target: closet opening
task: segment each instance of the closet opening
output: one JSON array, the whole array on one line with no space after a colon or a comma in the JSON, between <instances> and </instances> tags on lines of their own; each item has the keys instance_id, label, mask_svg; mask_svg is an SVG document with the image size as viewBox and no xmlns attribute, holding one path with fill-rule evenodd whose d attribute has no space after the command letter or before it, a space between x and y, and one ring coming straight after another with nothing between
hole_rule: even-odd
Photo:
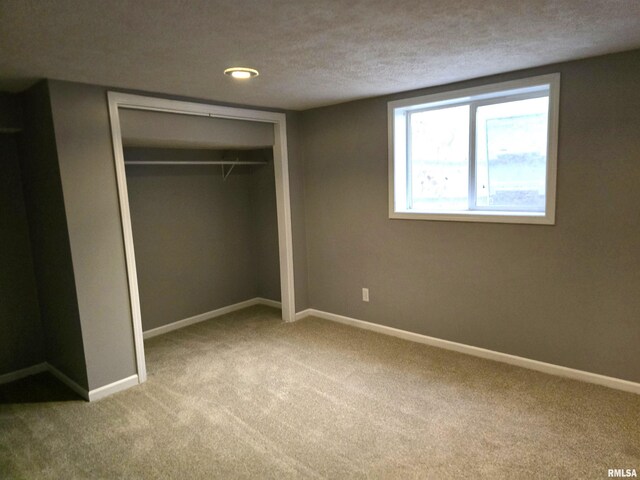
<instances>
[{"instance_id":1,"label":"closet opening","mask_svg":"<svg viewBox=\"0 0 640 480\"><path fill-rule=\"evenodd\" d=\"M249 305L260 303L281 307L283 321L295 320L291 226L286 143L286 126L284 114L161 99L150 97L109 92L108 96L129 286L132 320L139 384L147 380L143 339Z\"/></svg>"}]
</instances>

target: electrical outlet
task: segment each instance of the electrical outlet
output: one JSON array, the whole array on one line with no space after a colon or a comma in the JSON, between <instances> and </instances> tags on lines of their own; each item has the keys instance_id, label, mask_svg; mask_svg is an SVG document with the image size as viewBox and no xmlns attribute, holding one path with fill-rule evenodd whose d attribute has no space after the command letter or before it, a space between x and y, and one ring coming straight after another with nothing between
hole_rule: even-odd
<instances>
[{"instance_id":1,"label":"electrical outlet","mask_svg":"<svg viewBox=\"0 0 640 480\"><path fill-rule=\"evenodd\" d=\"M362 300L365 302L369 302L369 289L367 288L362 288Z\"/></svg>"}]
</instances>

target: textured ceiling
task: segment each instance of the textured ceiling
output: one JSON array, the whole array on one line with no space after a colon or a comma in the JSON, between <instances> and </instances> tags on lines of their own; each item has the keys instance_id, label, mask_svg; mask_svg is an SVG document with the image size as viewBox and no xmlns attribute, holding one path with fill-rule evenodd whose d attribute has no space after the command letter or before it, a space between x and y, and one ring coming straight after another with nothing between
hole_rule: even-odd
<instances>
[{"instance_id":1,"label":"textured ceiling","mask_svg":"<svg viewBox=\"0 0 640 480\"><path fill-rule=\"evenodd\" d=\"M235 0L223 1L201 0L0 0L0 90L18 91L45 77L195 97L258 106L303 109L365 97L435 85L501 72L640 47L640 0L334 0ZM245 83L222 76L224 68L239 65L260 69L261 76Z\"/></svg>"}]
</instances>

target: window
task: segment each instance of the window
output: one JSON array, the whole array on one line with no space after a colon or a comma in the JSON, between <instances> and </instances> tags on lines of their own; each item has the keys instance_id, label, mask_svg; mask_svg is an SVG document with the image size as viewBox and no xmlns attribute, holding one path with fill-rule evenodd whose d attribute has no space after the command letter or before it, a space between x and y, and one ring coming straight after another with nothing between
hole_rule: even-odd
<instances>
[{"instance_id":1,"label":"window","mask_svg":"<svg viewBox=\"0 0 640 480\"><path fill-rule=\"evenodd\" d=\"M554 224L559 87L559 73L545 76L389 102L389 159L390 218L544 224Z\"/></svg>"}]
</instances>

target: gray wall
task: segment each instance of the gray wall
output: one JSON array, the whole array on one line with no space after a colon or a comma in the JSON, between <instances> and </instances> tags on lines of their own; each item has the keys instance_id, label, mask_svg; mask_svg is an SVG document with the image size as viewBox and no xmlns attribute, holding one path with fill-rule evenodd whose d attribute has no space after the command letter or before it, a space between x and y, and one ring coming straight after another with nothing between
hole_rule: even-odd
<instances>
[{"instance_id":1,"label":"gray wall","mask_svg":"<svg viewBox=\"0 0 640 480\"><path fill-rule=\"evenodd\" d=\"M23 125L22 116L22 109L20 96L16 94L12 94L4 92L0 92L0 132L11 133L15 133L21 130Z\"/></svg>"},{"instance_id":2,"label":"gray wall","mask_svg":"<svg viewBox=\"0 0 640 480\"><path fill-rule=\"evenodd\" d=\"M446 90L453 87L440 87L307 111L302 114L303 155L305 160L306 216L310 303L313 308L480 347L634 381L640 381L638 346L640 342L640 187L640 88L640 50L460 83L459 88L553 72L562 73L558 171L557 224L552 226L397 220L388 219L387 146L387 102L394 99ZM370 287L371 303L361 302L361 287Z\"/></svg>"},{"instance_id":3,"label":"gray wall","mask_svg":"<svg viewBox=\"0 0 640 480\"><path fill-rule=\"evenodd\" d=\"M89 389L94 389L132 375L136 373L135 357L122 232L106 96L103 88L50 80L49 85L56 143L68 230L85 354Z\"/></svg>"},{"instance_id":4,"label":"gray wall","mask_svg":"<svg viewBox=\"0 0 640 480\"><path fill-rule=\"evenodd\" d=\"M257 292L257 296L277 301L281 301L279 248L275 178L272 149L263 153L269 162L267 165L252 169L250 191L249 189L251 210L250 217L250 223L252 231L253 254Z\"/></svg>"},{"instance_id":5,"label":"gray wall","mask_svg":"<svg viewBox=\"0 0 640 480\"><path fill-rule=\"evenodd\" d=\"M259 296L279 300L280 292L274 176L271 152L239 152L241 160L269 160L266 166L238 166L223 182L220 166L178 166L132 165L127 167L127 181L133 229L142 314L143 329L147 330ZM223 154L214 151L126 148L125 160L173 160L184 161L219 160Z\"/></svg>"},{"instance_id":6,"label":"gray wall","mask_svg":"<svg viewBox=\"0 0 640 480\"><path fill-rule=\"evenodd\" d=\"M84 388L88 385L76 286L70 248L67 219L60 175L48 86L46 82L41 82L24 94L24 130L20 137L20 157L24 193L38 294L40 313L44 337L46 360Z\"/></svg>"},{"instance_id":7,"label":"gray wall","mask_svg":"<svg viewBox=\"0 0 640 480\"><path fill-rule=\"evenodd\" d=\"M287 137L288 157L292 226L295 293L296 312L299 312L309 308L307 255L306 236L305 180L305 174L304 161L301 150L300 113L294 112L287 112L286 116L287 124Z\"/></svg>"},{"instance_id":8,"label":"gray wall","mask_svg":"<svg viewBox=\"0 0 640 480\"><path fill-rule=\"evenodd\" d=\"M30 245L27 219L18 158L16 135L0 134L0 297L0 375L36 364L44 361L43 345L35 277Z\"/></svg>"},{"instance_id":9,"label":"gray wall","mask_svg":"<svg viewBox=\"0 0 640 480\"><path fill-rule=\"evenodd\" d=\"M126 109L119 110L123 143L126 146L158 147L173 148L179 146L183 148L244 148L271 147L274 142L273 126L269 123L255 122L160 112Z\"/></svg>"}]
</instances>

